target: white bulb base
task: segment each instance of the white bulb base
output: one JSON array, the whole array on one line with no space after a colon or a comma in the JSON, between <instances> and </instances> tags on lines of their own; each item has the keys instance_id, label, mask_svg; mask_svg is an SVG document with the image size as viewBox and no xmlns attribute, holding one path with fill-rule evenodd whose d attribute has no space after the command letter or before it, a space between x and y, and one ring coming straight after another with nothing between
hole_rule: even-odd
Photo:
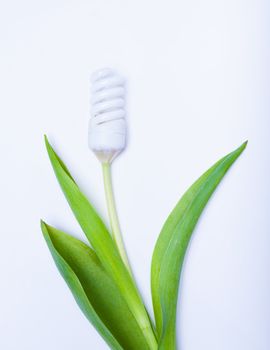
<instances>
[{"instance_id":1,"label":"white bulb base","mask_svg":"<svg viewBox=\"0 0 270 350\"><path fill-rule=\"evenodd\" d=\"M125 80L115 71L111 69L103 69L93 74L92 79L92 99L91 118L89 124L89 147L96 155L101 162L110 162L124 150L126 145L126 122L125 118L126 114L125 107Z\"/></svg>"}]
</instances>

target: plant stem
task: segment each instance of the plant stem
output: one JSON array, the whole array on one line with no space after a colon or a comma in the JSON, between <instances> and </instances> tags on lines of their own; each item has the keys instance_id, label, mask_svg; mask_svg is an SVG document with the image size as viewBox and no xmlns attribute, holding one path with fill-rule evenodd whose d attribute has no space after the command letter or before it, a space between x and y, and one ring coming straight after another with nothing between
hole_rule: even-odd
<instances>
[{"instance_id":1,"label":"plant stem","mask_svg":"<svg viewBox=\"0 0 270 350\"><path fill-rule=\"evenodd\" d=\"M132 272L125 249L120 228L119 221L116 208L115 200L113 190L111 174L111 166L110 162L102 162L102 166L104 185L108 210L111 229L113 238L122 260L130 274L132 280L137 291L139 297L141 298L139 291L137 289L136 284L133 277ZM143 309L143 313L136 306L134 311L134 307L132 308L135 317L142 331L151 350L157 350L157 343L155 335L151 325L151 322L146 310L147 309Z\"/></svg>"},{"instance_id":2,"label":"plant stem","mask_svg":"<svg viewBox=\"0 0 270 350\"><path fill-rule=\"evenodd\" d=\"M105 192L110 223L113 238L115 242L120 255L125 265L131 276L132 276L132 272L125 249L120 228L119 221L116 208L115 200L113 190L111 174L111 165L108 161L102 164L103 176Z\"/></svg>"}]
</instances>

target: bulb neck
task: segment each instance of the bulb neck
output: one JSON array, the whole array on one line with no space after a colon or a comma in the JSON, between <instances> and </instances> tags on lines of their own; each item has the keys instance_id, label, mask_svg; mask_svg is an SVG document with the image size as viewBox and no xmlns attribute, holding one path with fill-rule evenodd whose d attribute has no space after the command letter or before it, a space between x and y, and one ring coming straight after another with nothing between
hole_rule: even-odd
<instances>
[{"instance_id":1,"label":"bulb neck","mask_svg":"<svg viewBox=\"0 0 270 350\"><path fill-rule=\"evenodd\" d=\"M116 157L121 153L121 150L94 150L94 152L99 161L103 164L111 164Z\"/></svg>"}]
</instances>

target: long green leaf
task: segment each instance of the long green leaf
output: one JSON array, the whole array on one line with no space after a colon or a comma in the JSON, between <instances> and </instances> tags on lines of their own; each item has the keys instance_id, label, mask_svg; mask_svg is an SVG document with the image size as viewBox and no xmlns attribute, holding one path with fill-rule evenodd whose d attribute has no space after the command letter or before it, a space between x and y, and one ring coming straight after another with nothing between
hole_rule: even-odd
<instances>
[{"instance_id":1,"label":"long green leaf","mask_svg":"<svg viewBox=\"0 0 270 350\"><path fill-rule=\"evenodd\" d=\"M115 282L126 301L131 311L143 332L148 342L151 349L156 349L156 341L150 320L139 293L119 254L115 244L105 225L85 196L78 187L64 163L53 149L45 136L46 147L49 157L59 183L72 210L83 231L94 249L101 263L109 275Z\"/></svg>"},{"instance_id":2,"label":"long green leaf","mask_svg":"<svg viewBox=\"0 0 270 350\"><path fill-rule=\"evenodd\" d=\"M49 232L48 227L44 222L41 222L41 226L43 234L51 253L56 264L61 274L65 280L71 291L77 303L87 318L94 326L110 347L111 349L118 350L124 350L109 330L104 324L97 314L92 305L86 294L80 281L70 266L66 261L59 253L55 247L53 243Z\"/></svg>"},{"instance_id":3,"label":"long green leaf","mask_svg":"<svg viewBox=\"0 0 270 350\"><path fill-rule=\"evenodd\" d=\"M42 222L41 225L43 233L52 255L60 271L76 299L80 307L90 321L113 349L148 350L149 348L143 335L126 303L115 284L105 271L94 251L88 246L79 240Z\"/></svg>"},{"instance_id":4,"label":"long green leaf","mask_svg":"<svg viewBox=\"0 0 270 350\"><path fill-rule=\"evenodd\" d=\"M172 350L176 349L176 337L175 333L176 323L176 312L178 293L180 275L183 262L187 247L194 228L204 208L212 194L230 167L243 151L248 143L245 143L237 149L223 158L214 165L195 182L182 197L168 218L163 227L155 247L152 260L151 275L151 279L152 297L157 329L159 340L159 350Z\"/></svg>"}]
</instances>

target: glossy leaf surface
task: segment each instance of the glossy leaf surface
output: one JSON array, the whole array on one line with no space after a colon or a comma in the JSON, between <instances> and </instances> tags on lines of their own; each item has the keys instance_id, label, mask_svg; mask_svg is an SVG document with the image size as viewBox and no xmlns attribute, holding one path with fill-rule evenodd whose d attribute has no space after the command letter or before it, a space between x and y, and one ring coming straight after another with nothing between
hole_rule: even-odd
<instances>
[{"instance_id":1,"label":"glossy leaf surface","mask_svg":"<svg viewBox=\"0 0 270 350\"><path fill-rule=\"evenodd\" d=\"M181 270L187 247L194 228L203 210L212 194L230 167L246 147L246 142L237 149L220 160L199 178L187 191L180 200L168 218L163 227L155 247L152 260L151 279L152 296L160 349L165 350L176 350L176 336L175 332L176 326L176 314L179 282Z\"/></svg>"},{"instance_id":2,"label":"glossy leaf surface","mask_svg":"<svg viewBox=\"0 0 270 350\"><path fill-rule=\"evenodd\" d=\"M51 237L53 231L43 222L41 222L41 226L44 237L55 262L62 276L65 280L71 291L77 303L89 321L94 325L97 330L108 344L111 349L118 350L124 350L114 337L104 324L95 311L90 301L87 296L85 291L79 279L73 270L67 262L58 251L55 246Z\"/></svg>"},{"instance_id":3,"label":"glossy leaf surface","mask_svg":"<svg viewBox=\"0 0 270 350\"><path fill-rule=\"evenodd\" d=\"M42 222L42 230L50 251L61 274L66 281L78 304L86 316L113 349L133 349L131 350L143 349L148 350L149 348L141 331L126 303L115 284L107 274L94 251L88 246L79 240Z\"/></svg>"}]
</instances>

